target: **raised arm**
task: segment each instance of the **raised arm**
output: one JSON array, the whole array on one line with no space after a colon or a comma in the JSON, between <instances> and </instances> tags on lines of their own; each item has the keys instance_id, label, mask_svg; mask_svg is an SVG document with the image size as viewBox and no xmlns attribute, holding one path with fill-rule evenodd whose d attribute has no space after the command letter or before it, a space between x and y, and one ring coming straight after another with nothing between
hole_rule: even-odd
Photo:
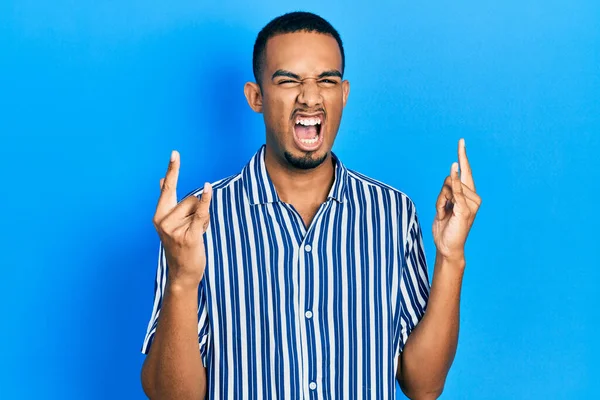
<instances>
[{"instance_id":1,"label":"raised arm","mask_svg":"<svg viewBox=\"0 0 600 400\"><path fill-rule=\"evenodd\" d=\"M436 248L436 258L430 296L426 312L407 340L401 356L398 361L397 378L404 393L411 399L435 399L441 395L449 369L454 359L458 342L460 298L463 276L466 264L464 250L465 242L481 203L481 198L477 195L463 139L459 142L458 155L461 173L459 178L458 164L453 162L450 175L446 178L436 204L437 212L433 225L433 235Z\"/></svg>"},{"instance_id":2,"label":"raised arm","mask_svg":"<svg viewBox=\"0 0 600 400\"><path fill-rule=\"evenodd\" d=\"M168 266L167 280L153 341L142 369L142 386L149 399L204 399L207 387L206 370L202 362L198 340L198 290L206 265L206 258L203 235L209 225L209 209L213 189L206 183L200 200L195 196L190 196L178 204L176 191L180 162L179 153L173 151L165 178L160 180L161 192L153 221L161 241Z\"/></svg>"}]
</instances>

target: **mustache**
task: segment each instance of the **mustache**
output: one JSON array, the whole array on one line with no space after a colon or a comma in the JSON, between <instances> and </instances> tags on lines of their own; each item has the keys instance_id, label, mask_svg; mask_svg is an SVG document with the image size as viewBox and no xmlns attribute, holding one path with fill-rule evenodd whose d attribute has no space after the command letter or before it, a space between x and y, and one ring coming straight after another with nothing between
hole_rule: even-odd
<instances>
[{"instance_id":1,"label":"mustache","mask_svg":"<svg viewBox=\"0 0 600 400\"><path fill-rule=\"evenodd\" d=\"M305 109L294 109L291 115L290 119L293 120L297 114L302 113L308 114L323 113L323 114L326 119L327 115L327 114L324 108L319 108L311 110Z\"/></svg>"}]
</instances>

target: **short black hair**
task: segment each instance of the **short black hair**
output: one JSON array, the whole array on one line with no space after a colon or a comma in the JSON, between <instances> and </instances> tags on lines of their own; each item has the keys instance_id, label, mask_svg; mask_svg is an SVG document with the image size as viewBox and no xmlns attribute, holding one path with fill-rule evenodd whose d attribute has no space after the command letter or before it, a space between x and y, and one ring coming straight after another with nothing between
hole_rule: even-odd
<instances>
[{"instance_id":1,"label":"short black hair","mask_svg":"<svg viewBox=\"0 0 600 400\"><path fill-rule=\"evenodd\" d=\"M345 57L344 50L341 38L336 29L327 21L323 18L313 13L296 11L284 14L271 20L258 34L254 45L253 56L253 71L256 82L260 85L261 83L260 79L262 71L265 50L268 39L277 35L298 32L313 32L330 35L337 41L341 53L342 63L342 74L344 73L345 65Z\"/></svg>"}]
</instances>

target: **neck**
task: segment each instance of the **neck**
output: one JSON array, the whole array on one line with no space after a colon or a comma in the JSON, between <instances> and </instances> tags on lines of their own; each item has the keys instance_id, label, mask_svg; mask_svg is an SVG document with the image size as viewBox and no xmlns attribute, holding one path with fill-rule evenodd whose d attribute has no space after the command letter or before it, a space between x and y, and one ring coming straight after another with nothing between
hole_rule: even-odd
<instances>
[{"instance_id":1,"label":"neck","mask_svg":"<svg viewBox=\"0 0 600 400\"><path fill-rule=\"evenodd\" d=\"M267 171L280 199L286 203L294 205L319 205L326 200L335 179L335 170L331 153L329 152L326 159L318 166L312 169L299 169L292 166L285 160L279 159L272 151L269 146L266 146L265 163Z\"/></svg>"}]
</instances>

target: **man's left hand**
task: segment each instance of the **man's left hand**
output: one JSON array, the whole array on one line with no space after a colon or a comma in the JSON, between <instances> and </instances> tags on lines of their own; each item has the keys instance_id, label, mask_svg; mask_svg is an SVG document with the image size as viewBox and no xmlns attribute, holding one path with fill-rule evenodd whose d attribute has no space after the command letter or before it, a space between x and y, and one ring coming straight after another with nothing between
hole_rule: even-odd
<instances>
[{"instance_id":1,"label":"man's left hand","mask_svg":"<svg viewBox=\"0 0 600 400\"><path fill-rule=\"evenodd\" d=\"M446 261L464 262L464 249L466 240L481 203L481 197L477 195L470 165L466 154L465 141L461 138L458 145L458 157L460 165L460 177L458 169L459 163L452 163L450 176L446 177L436 203L437 212L433 224L433 236L437 251L437 255L443 257Z\"/></svg>"}]
</instances>

